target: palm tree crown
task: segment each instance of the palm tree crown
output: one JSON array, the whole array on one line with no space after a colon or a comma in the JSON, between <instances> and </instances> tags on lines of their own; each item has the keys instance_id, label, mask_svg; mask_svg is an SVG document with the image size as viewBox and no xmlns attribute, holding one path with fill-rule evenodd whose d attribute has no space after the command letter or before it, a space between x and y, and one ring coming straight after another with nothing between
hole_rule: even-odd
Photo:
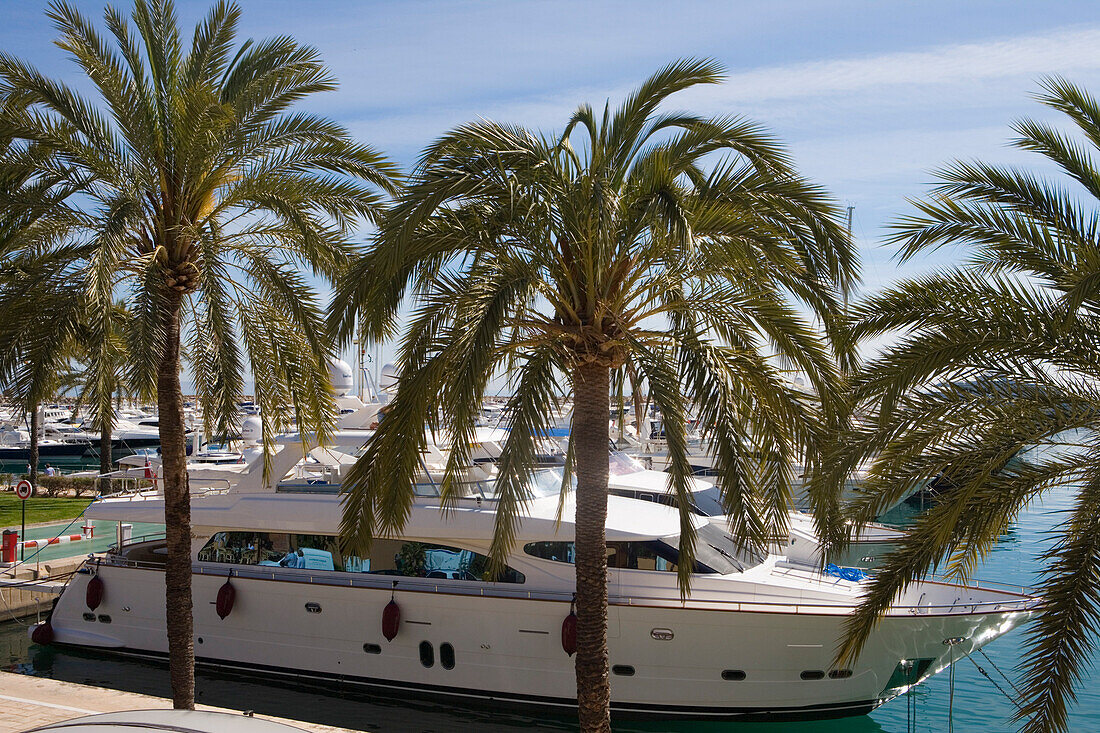
<instances>
[{"instance_id":1,"label":"palm tree crown","mask_svg":"<svg viewBox=\"0 0 1100 733\"><path fill-rule=\"evenodd\" d=\"M1084 136L1082 141L1040 122L1016 122L1016 147L1040 154L1069 178L1065 181L1045 181L1025 171L979 163L955 163L939 173L943 181L930 198L917 204L918 213L899 221L895 238L904 260L947 244L963 247L969 259L959 267L899 284L853 309L855 335L862 338L901 331L898 342L864 366L854 378L855 401L863 411L847 437L839 472L866 458L874 457L868 494L854 508L856 518L864 522L907 493L938 477L945 490L876 574L866 601L852 620L840 656L852 658L898 590L940 565L965 579L1026 504L1055 486L1072 486L1076 504L1057 532L1039 592L1047 600L1028 634L1021 716L1028 732L1066 730L1066 708L1093 645L1100 605L1100 432L1100 363L1095 352L1100 336L1100 237L1097 201L1100 197L1100 172L1093 161L1100 146L1100 105L1085 92L1060 78L1045 81L1040 101L1067 116ZM1022 452L1068 433L1076 447L1024 460Z\"/></svg>"},{"instance_id":2,"label":"palm tree crown","mask_svg":"<svg viewBox=\"0 0 1100 733\"><path fill-rule=\"evenodd\" d=\"M507 372L512 393L506 409L511 430L499 460L497 524L491 554L500 563L511 546L532 469L536 437L546 434L552 405L564 379L575 401L569 456L577 479L578 687L582 727L589 731L607 726L605 517L606 513L609 374L627 364L649 387L654 404L664 413L673 465L671 489L685 499L690 475L684 430L684 399L695 401L717 455L720 489L738 540L759 545L785 524L793 463L812 454L820 438L808 400L784 379L774 354L805 372L828 405L836 398L834 358L793 302L798 301L834 329L838 292L853 281L856 261L827 195L795 174L786 155L764 131L744 119L658 113L658 105L679 89L720 81L721 69L712 61L679 61L653 75L615 110L579 106L560 137L548 139L521 127L480 120L454 129L425 150L404 191L383 222L373 248L350 268L337 290L332 320L342 339L361 329L376 340L397 333L397 310L410 286L415 298L399 357L403 375L391 410L346 482L343 533L349 545L363 551L373 536L399 531L409 514L425 422L450 436L450 455L441 489L445 506L458 499L476 413L493 375ZM683 527L680 570L684 590L693 565L693 531L686 501L680 501Z\"/></svg>"},{"instance_id":3,"label":"palm tree crown","mask_svg":"<svg viewBox=\"0 0 1100 733\"><path fill-rule=\"evenodd\" d=\"M362 218L372 219L386 192L393 192L395 169L371 148L355 142L339 124L290 108L304 98L336 87L316 51L285 37L235 44L241 9L228 2L216 2L185 46L171 0L136 0L130 20L113 7L104 12L107 39L70 4L55 2L48 12L60 34L57 45L71 55L93 86L99 99L90 99L8 54L0 53L0 94L4 98L3 131L14 139L49 150L60 172L82 187L80 196L69 200L80 216L82 234L23 254L60 283L77 284L83 297L72 300L99 319L110 319L115 295L125 296L130 314L125 328L130 353L129 380L137 389L157 388L164 472L169 561L166 572L171 667L176 706L193 706L189 523L180 368L181 339L186 343L196 390L204 417L218 433L230 428L247 366L255 378L255 395L262 410L265 444L295 416L301 429L324 432L333 414L326 372L329 344L317 295L303 268L322 278L333 276L349 256L348 231ZM97 326L100 333L112 332L105 320Z\"/></svg>"}]
</instances>

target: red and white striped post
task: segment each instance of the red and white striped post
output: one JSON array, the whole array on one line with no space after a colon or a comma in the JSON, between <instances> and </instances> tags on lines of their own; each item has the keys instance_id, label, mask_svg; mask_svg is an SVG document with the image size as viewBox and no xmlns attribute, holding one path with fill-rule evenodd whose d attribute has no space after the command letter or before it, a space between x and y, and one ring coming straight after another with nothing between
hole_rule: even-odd
<instances>
[{"instance_id":1,"label":"red and white striped post","mask_svg":"<svg viewBox=\"0 0 1100 733\"><path fill-rule=\"evenodd\" d=\"M23 550L41 548L50 545L82 541L92 538L83 534L69 534L47 539L27 540L18 543Z\"/></svg>"}]
</instances>

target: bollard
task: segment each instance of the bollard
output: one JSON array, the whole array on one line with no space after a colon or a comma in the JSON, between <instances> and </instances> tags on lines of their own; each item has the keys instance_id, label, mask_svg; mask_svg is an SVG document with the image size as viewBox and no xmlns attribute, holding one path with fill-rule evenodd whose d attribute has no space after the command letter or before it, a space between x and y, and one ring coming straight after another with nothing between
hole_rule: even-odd
<instances>
[{"instance_id":1,"label":"bollard","mask_svg":"<svg viewBox=\"0 0 1100 733\"><path fill-rule=\"evenodd\" d=\"M10 530L4 530L3 534L2 545L0 548L0 562L7 563L15 563L19 537L17 532Z\"/></svg>"}]
</instances>

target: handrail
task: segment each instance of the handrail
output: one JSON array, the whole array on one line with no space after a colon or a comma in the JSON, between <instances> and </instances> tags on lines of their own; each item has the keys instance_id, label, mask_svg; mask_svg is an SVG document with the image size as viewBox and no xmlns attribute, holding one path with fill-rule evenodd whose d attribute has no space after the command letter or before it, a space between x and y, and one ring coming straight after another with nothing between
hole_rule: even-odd
<instances>
[{"instance_id":1,"label":"handrail","mask_svg":"<svg viewBox=\"0 0 1100 733\"><path fill-rule=\"evenodd\" d=\"M1022 595L1033 596L1037 595L1037 590L1032 586L975 578L961 579L942 574L930 574L925 578L925 582L931 582L976 589L1013 592Z\"/></svg>"},{"instance_id":2,"label":"handrail","mask_svg":"<svg viewBox=\"0 0 1100 733\"><path fill-rule=\"evenodd\" d=\"M135 478L135 488L126 488L111 494L101 495L98 499L134 499L139 497L146 498L154 498L163 495L161 491L153 487L141 488L137 483L144 480L152 481L152 479ZM229 492L233 485L229 479L214 477L203 477L203 483L209 483L220 482L224 483L224 487L217 487L205 486L189 491L189 495L200 496ZM123 481L127 479L116 479L111 481Z\"/></svg>"},{"instance_id":3,"label":"handrail","mask_svg":"<svg viewBox=\"0 0 1100 733\"><path fill-rule=\"evenodd\" d=\"M790 602L782 600L681 599L670 596L622 595L611 593L608 603L621 606L658 606L702 610L845 615L853 613L859 604ZM226 564L224 568L202 563L192 563L192 574L220 577L227 577L231 569L233 578L300 583L313 585L390 590L395 576L387 575L325 571L320 575L307 570L290 568L262 569L258 567ZM443 584L425 578L400 576L404 592L431 592L501 598L569 602L573 597L573 591L526 590L504 583L490 584L486 581L453 581ZM1043 600L1035 597L1025 597L1017 600L963 601L959 598L949 604L938 604L895 606L887 610L886 616L968 615L979 613L998 613L1030 611L1038 607ZM114 554L101 560L101 565L163 571L163 564L130 560Z\"/></svg>"},{"instance_id":4,"label":"handrail","mask_svg":"<svg viewBox=\"0 0 1100 733\"><path fill-rule=\"evenodd\" d=\"M131 538L127 540L119 547L118 543L112 543L105 552L115 554L119 553L123 549L131 547L148 542L163 540L167 537L165 531L144 534L135 538Z\"/></svg>"}]
</instances>

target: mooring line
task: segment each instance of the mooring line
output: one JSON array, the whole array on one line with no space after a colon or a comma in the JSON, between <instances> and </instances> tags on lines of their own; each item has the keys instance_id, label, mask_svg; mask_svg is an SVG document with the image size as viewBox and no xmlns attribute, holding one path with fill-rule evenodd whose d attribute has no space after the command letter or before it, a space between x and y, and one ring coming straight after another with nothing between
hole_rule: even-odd
<instances>
[{"instance_id":1,"label":"mooring line","mask_svg":"<svg viewBox=\"0 0 1100 733\"><path fill-rule=\"evenodd\" d=\"M989 674L989 673L970 656L968 651L966 656L983 676L992 683L997 690L1011 703L1019 710L1023 709L1022 703L1018 700L1014 698L995 680ZM1003 672L989 659L990 664L1008 681L1010 686L1020 694L1019 692ZM985 657L988 661L988 656Z\"/></svg>"}]
</instances>

